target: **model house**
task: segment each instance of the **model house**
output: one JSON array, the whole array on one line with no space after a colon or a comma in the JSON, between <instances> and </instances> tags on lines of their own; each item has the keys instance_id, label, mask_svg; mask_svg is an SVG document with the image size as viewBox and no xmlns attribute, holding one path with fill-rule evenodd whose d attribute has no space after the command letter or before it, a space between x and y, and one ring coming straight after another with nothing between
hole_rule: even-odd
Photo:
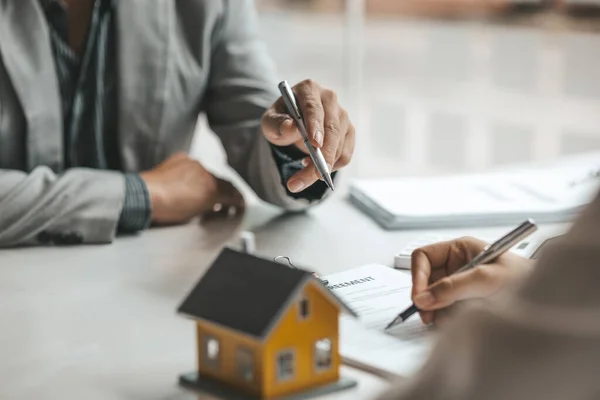
<instances>
[{"instance_id":1,"label":"model house","mask_svg":"<svg viewBox=\"0 0 600 400\"><path fill-rule=\"evenodd\" d=\"M339 378L340 357L338 349L338 320L341 310L356 315L347 306L310 273L229 249L225 249L193 289L177 311L195 320L197 332L197 360L199 380L212 380L250 395L266 398L282 396L309 390L337 382Z\"/></svg>"}]
</instances>

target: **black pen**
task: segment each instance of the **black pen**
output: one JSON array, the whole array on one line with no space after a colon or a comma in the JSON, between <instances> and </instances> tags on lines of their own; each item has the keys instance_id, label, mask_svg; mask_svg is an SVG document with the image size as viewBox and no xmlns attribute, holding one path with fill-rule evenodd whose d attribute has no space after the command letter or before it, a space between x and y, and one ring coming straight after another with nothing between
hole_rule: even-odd
<instances>
[{"instance_id":1,"label":"black pen","mask_svg":"<svg viewBox=\"0 0 600 400\"><path fill-rule=\"evenodd\" d=\"M537 230L537 226L533 220L529 219L493 243L488 245L468 263L453 273L456 274L469 270L479 265L490 263L503 254L519 242ZM401 322L405 321L411 316L419 311L417 307L413 304L401 313L391 322L386 326L385 331Z\"/></svg>"}]
</instances>

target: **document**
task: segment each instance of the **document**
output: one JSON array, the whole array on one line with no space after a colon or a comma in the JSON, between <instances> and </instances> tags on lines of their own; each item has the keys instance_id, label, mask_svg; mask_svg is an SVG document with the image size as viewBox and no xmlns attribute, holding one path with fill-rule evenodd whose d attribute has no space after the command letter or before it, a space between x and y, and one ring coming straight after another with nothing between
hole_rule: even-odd
<instances>
[{"instance_id":1,"label":"document","mask_svg":"<svg viewBox=\"0 0 600 400\"><path fill-rule=\"evenodd\" d=\"M353 183L350 194L352 202L387 229L459 226L509 224L518 223L527 218L532 218L539 222L557 222L570 221L592 200L600 185L600 152L565 158L545 165L532 165L482 173L427 177L368 180L358 180Z\"/></svg>"},{"instance_id":2,"label":"document","mask_svg":"<svg viewBox=\"0 0 600 400\"><path fill-rule=\"evenodd\" d=\"M359 315L358 319L343 314L340 321L340 352L344 363L386 378L392 378L398 376L409 376L418 370L426 360L434 340L434 333L421 322L420 318L416 315L404 323L400 324L388 331L384 330L385 326L396 317L399 313L412 304L410 299L411 279L409 274L379 264L372 264L324 277L328 281L328 288L344 301Z\"/></svg>"}]
</instances>

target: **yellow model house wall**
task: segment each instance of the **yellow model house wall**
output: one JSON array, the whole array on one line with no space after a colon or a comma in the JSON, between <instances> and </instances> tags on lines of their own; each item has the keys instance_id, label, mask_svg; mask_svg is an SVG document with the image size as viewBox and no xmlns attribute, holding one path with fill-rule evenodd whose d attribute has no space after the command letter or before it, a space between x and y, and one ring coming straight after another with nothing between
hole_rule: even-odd
<instances>
[{"instance_id":1,"label":"yellow model house wall","mask_svg":"<svg viewBox=\"0 0 600 400\"><path fill-rule=\"evenodd\" d=\"M309 301L310 316L305 320L301 320L299 310L299 298L292 304L268 338L264 345L263 360L263 396L268 397L273 397L304 390L308 388L339 380L339 367L340 363L338 337L338 324L339 310L337 306L327 299L317 287L315 283L309 283L304 289L303 295L307 297ZM332 342L332 361L331 368L326 371L315 372L314 351L314 342L328 337ZM278 352L286 349L294 349L295 355L295 369L293 378L284 382L278 382L277 377L276 357Z\"/></svg>"},{"instance_id":2,"label":"yellow model house wall","mask_svg":"<svg viewBox=\"0 0 600 400\"><path fill-rule=\"evenodd\" d=\"M262 361L263 363L262 346L260 342L249 337L211 323L203 321L197 321L197 354L198 372L202 375L214 378L245 392L250 394L257 395L261 393L262 386L264 379ZM236 350L240 345L252 351L254 360L253 367L254 379L252 383L246 382L239 376L236 363L237 359L236 354ZM205 353L203 336L209 335L219 339L219 360L218 367L214 368L205 364L204 359Z\"/></svg>"}]
</instances>

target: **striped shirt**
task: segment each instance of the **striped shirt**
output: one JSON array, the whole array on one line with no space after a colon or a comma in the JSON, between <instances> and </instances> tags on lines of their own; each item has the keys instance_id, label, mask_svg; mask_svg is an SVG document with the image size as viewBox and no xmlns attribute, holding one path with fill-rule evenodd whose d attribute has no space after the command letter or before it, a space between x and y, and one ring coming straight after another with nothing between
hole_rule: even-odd
<instances>
[{"instance_id":1,"label":"striped shirt","mask_svg":"<svg viewBox=\"0 0 600 400\"><path fill-rule=\"evenodd\" d=\"M96 0L85 46L81 55L74 52L68 43L68 17L66 11L58 0L40 0L50 27L50 36L61 97L64 132L64 158L66 167L82 167L117 170L121 170L121 161L118 147L116 85L115 87L116 69L115 34L113 23L114 14L112 0ZM138 174L125 173L126 192L125 199L119 222L119 231L136 231L146 228L150 222L151 207L148 192L145 184Z\"/></svg>"}]
</instances>

